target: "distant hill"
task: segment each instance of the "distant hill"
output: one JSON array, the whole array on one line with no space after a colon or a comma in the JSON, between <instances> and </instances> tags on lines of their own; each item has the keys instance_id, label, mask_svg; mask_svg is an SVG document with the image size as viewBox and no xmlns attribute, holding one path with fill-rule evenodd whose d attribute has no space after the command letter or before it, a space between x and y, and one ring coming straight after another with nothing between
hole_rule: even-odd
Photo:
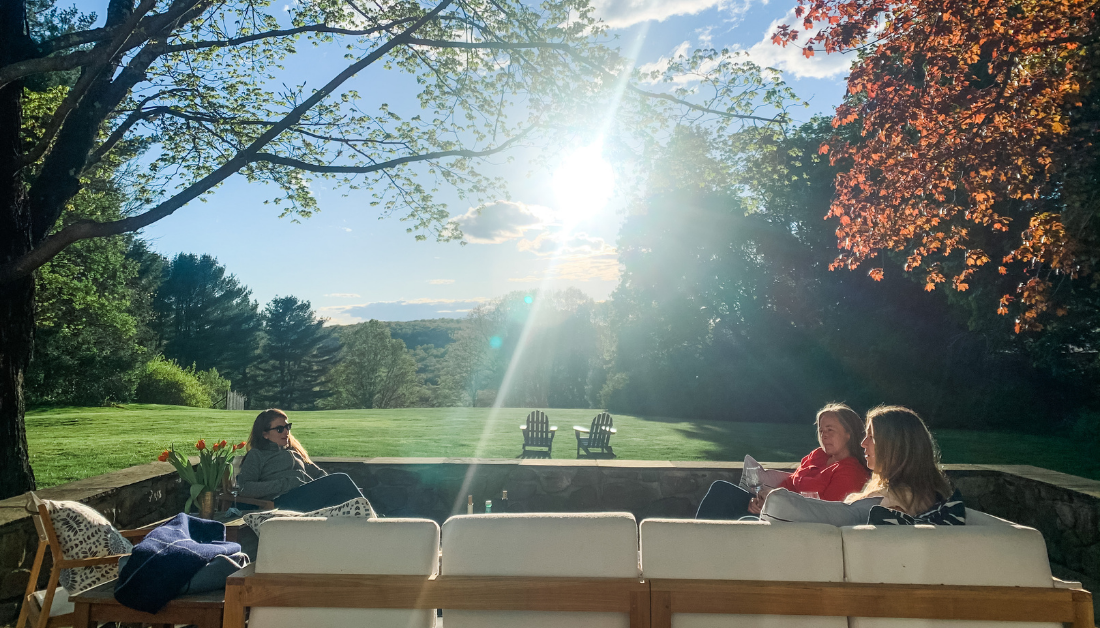
<instances>
[{"instance_id":1,"label":"distant hill","mask_svg":"<svg viewBox=\"0 0 1100 628\"><path fill-rule=\"evenodd\" d=\"M382 321L390 327L391 337L403 340L410 351L420 346L427 345L433 345L437 348L442 348L454 341L451 334L461 328L463 319L438 318L409 321ZM345 333L364 323L336 326L339 333Z\"/></svg>"}]
</instances>

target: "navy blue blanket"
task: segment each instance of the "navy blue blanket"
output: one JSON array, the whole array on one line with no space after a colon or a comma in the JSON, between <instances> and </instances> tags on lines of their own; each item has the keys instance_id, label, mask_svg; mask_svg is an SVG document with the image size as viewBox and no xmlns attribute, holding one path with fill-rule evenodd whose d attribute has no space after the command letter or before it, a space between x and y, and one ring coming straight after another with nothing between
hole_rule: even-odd
<instances>
[{"instance_id":1,"label":"navy blue blanket","mask_svg":"<svg viewBox=\"0 0 1100 628\"><path fill-rule=\"evenodd\" d=\"M156 613L178 594L196 573L217 556L234 554L242 551L239 544L225 541L225 528L222 523L200 519L181 513L170 521L153 530L133 550L131 557L121 569L115 588L115 600L126 606L143 612Z\"/></svg>"}]
</instances>

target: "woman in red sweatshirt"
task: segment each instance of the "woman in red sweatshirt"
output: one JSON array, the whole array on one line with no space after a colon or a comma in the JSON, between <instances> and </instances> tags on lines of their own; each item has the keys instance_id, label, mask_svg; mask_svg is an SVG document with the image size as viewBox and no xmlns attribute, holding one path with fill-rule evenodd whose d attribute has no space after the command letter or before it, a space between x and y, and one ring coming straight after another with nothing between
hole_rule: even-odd
<instances>
[{"instance_id":1,"label":"woman in red sweatshirt","mask_svg":"<svg viewBox=\"0 0 1100 628\"><path fill-rule=\"evenodd\" d=\"M779 487L828 501L842 501L847 495L862 490L871 475L866 465L865 454L860 444L865 435L864 423L857 413L844 404L829 404L817 412L816 423L820 447L803 458L798 468L781 483ZM713 483L697 510L696 519L738 519L744 516L759 514L768 490L766 489L756 496L729 482L719 481Z\"/></svg>"}]
</instances>

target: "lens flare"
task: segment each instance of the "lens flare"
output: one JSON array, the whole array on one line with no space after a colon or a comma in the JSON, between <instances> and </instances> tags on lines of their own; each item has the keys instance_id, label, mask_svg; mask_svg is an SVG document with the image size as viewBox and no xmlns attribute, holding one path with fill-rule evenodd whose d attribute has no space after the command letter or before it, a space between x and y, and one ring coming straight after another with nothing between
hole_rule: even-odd
<instances>
[{"instance_id":1,"label":"lens flare","mask_svg":"<svg viewBox=\"0 0 1100 628\"><path fill-rule=\"evenodd\" d=\"M558 201L557 208L559 217L568 224L572 224L596 214L606 206L614 192L615 177L612 167L602 156L603 147L601 141L581 148L565 159L553 176L553 189Z\"/></svg>"}]
</instances>

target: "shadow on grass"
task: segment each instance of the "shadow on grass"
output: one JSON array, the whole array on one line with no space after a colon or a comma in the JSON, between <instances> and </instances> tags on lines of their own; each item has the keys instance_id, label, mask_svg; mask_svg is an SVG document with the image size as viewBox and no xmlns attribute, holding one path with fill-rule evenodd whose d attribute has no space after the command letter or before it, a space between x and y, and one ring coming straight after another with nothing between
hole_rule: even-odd
<instances>
[{"instance_id":1,"label":"shadow on grass","mask_svg":"<svg viewBox=\"0 0 1100 628\"><path fill-rule=\"evenodd\" d=\"M777 462L796 462L818 446L813 425L807 424L691 420L664 416L646 416L634 415L637 419L648 422L669 424L674 432L688 439L705 442L711 445L700 452L709 460L736 461L743 459L745 455L751 455L759 460Z\"/></svg>"}]
</instances>

